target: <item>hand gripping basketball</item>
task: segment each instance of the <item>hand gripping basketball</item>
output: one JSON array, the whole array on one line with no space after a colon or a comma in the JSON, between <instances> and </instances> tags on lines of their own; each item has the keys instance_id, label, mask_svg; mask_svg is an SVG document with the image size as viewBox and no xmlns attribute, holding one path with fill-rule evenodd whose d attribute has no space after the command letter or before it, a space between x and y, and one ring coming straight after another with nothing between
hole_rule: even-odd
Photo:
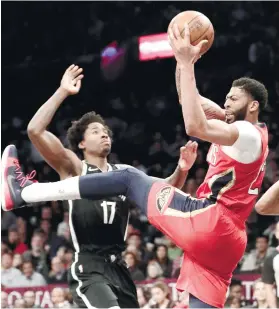
<instances>
[{"instance_id":1,"label":"hand gripping basketball","mask_svg":"<svg viewBox=\"0 0 279 309\"><path fill-rule=\"evenodd\" d=\"M184 29L184 37L183 39L181 35L177 24L175 22L172 28L170 26L168 35L170 44L174 53L176 59L179 65L184 65L193 64L200 58L202 46L208 42L207 40L203 40L200 42L195 46L193 46L190 42L190 32L188 23L185 23Z\"/></svg>"}]
</instances>

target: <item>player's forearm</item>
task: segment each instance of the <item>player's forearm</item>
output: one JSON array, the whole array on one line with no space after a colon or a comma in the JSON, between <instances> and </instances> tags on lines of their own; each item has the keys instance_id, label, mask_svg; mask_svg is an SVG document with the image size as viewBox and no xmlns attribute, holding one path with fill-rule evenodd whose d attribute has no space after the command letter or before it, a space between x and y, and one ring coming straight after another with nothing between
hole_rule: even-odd
<instances>
[{"instance_id":1,"label":"player's forearm","mask_svg":"<svg viewBox=\"0 0 279 309\"><path fill-rule=\"evenodd\" d=\"M67 98L68 94L66 91L61 88L58 88L56 92L48 99L48 101L43 104L39 110L38 110L29 123L27 128L29 136L30 135L35 135L40 133L44 131L50 123L54 116L57 110L65 99Z\"/></svg>"},{"instance_id":2,"label":"player's forearm","mask_svg":"<svg viewBox=\"0 0 279 309\"><path fill-rule=\"evenodd\" d=\"M171 185L179 189L181 189L185 183L186 179L188 175L188 171L182 171L178 165L176 169L173 173L173 174L166 178L165 180Z\"/></svg>"},{"instance_id":3,"label":"player's forearm","mask_svg":"<svg viewBox=\"0 0 279 309\"><path fill-rule=\"evenodd\" d=\"M225 110L223 109L217 104L209 99L204 97L199 94L198 95L198 100L200 103L205 114L207 119L217 119L225 121L226 116L225 115Z\"/></svg>"},{"instance_id":4,"label":"player's forearm","mask_svg":"<svg viewBox=\"0 0 279 309\"><path fill-rule=\"evenodd\" d=\"M196 136L198 132L206 127L207 123L206 117L203 110L201 105L198 101L199 99L196 87L196 82L194 72L194 66L190 64L188 66L184 66L180 68L181 72L181 102L184 120L186 131L188 135Z\"/></svg>"},{"instance_id":5,"label":"player's forearm","mask_svg":"<svg viewBox=\"0 0 279 309\"><path fill-rule=\"evenodd\" d=\"M278 215L279 213L279 181L276 182L276 183L272 185L258 201L255 207L257 212L263 215Z\"/></svg>"}]
</instances>

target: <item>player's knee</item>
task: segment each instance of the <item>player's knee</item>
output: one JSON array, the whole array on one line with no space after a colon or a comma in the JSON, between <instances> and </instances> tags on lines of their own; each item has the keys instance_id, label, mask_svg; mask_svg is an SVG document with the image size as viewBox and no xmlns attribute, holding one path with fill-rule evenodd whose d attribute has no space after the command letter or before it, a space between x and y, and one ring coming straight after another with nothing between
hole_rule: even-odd
<instances>
[{"instance_id":1,"label":"player's knee","mask_svg":"<svg viewBox=\"0 0 279 309\"><path fill-rule=\"evenodd\" d=\"M137 169L132 167L127 167L129 168L124 169L125 173L129 178L133 177L140 176L140 175L142 172Z\"/></svg>"}]
</instances>

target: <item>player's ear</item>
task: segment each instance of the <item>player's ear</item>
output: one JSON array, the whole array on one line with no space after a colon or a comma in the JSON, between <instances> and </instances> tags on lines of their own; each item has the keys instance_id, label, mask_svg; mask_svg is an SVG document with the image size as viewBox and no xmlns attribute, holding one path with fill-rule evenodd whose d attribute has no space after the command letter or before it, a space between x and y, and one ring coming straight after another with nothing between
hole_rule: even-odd
<instances>
[{"instance_id":1,"label":"player's ear","mask_svg":"<svg viewBox=\"0 0 279 309\"><path fill-rule=\"evenodd\" d=\"M85 149L84 141L82 141L78 144L78 148L83 150L84 149Z\"/></svg>"},{"instance_id":2,"label":"player's ear","mask_svg":"<svg viewBox=\"0 0 279 309\"><path fill-rule=\"evenodd\" d=\"M251 112L255 112L255 111L259 110L259 102L255 100L251 102L250 105L250 110Z\"/></svg>"}]
</instances>

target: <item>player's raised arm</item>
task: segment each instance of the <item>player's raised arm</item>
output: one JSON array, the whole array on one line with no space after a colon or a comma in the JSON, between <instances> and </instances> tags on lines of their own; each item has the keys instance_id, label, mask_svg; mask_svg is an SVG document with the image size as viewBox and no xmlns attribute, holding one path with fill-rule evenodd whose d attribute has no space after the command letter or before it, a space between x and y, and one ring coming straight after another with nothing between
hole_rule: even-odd
<instances>
[{"instance_id":1,"label":"player's raised arm","mask_svg":"<svg viewBox=\"0 0 279 309\"><path fill-rule=\"evenodd\" d=\"M185 38L182 38L178 29L177 25L169 29L169 33L170 43L173 50L181 72L180 79L181 77L181 102L185 126L187 134L210 142L229 146L234 144L238 138L239 134L237 127L233 125L227 124L222 121L213 119L211 120L207 120L201 104L197 104L199 99L196 88L196 84L194 72L194 64L199 57L200 52L202 45L206 42L202 41L196 46L192 46L190 43L189 27L187 23L185 26Z\"/></svg>"},{"instance_id":2,"label":"player's raised arm","mask_svg":"<svg viewBox=\"0 0 279 309\"><path fill-rule=\"evenodd\" d=\"M83 78L82 69L72 64L66 71L62 78L60 87L46 103L44 103L31 120L28 125L27 131L30 139L34 145L49 165L51 166L60 174L61 178L71 175L73 176L78 174L81 169L81 162L75 154L70 150L65 148L57 137L47 130L47 127L50 123L55 113L65 99L70 95L76 94L79 92L81 85L81 79Z\"/></svg>"}]
</instances>

